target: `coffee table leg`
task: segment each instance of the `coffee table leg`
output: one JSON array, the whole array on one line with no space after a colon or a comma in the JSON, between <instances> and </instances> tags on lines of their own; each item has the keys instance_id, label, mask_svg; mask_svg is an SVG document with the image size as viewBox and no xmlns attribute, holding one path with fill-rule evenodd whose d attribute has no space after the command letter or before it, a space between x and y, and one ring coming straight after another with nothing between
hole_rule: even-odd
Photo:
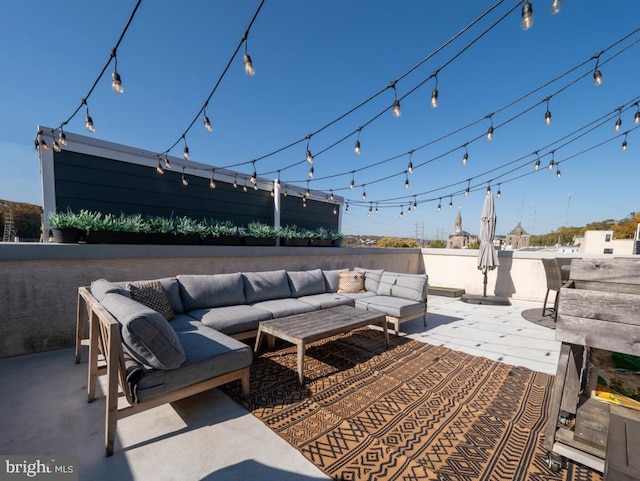
<instances>
[{"instance_id":1,"label":"coffee table leg","mask_svg":"<svg viewBox=\"0 0 640 481\"><path fill-rule=\"evenodd\" d=\"M304 364L305 350L305 346L304 342L299 342L297 348L298 346L298 371L299 383L302 387L304 384Z\"/></svg>"},{"instance_id":2,"label":"coffee table leg","mask_svg":"<svg viewBox=\"0 0 640 481\"><path fill-rule=\"evenodd\" d=\"M259 327L257 334L256 333L256 338L254 350L255 353L258 353L259 351L262 340L263 333L261 329Z\"/></svg>"}]
</instances>

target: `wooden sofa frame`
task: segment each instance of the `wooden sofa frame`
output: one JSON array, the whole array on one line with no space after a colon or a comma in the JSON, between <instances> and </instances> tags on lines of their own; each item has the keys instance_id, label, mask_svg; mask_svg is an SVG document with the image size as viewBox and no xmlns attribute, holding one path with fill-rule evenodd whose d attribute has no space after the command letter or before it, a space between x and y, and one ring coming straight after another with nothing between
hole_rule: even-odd
<instances>
[{"instance_id":1,"label":"wooden sofa frame","mask_svg":"<svg viewBox=\"0 0 640 481\"><path fill-rule=\"evenodd\" d=\"M80 319L82 315L82 303L85 307L88 316L89 332L88 344L89 348L87 392L89 402L96 400L96 388L98 376L105 373L107 377L105 419L105 447L107 457L113 454L117 424L118 420L149 409L203 392L235 380L241 380L243 397L248 397L250 376L248 367L167 393L145 401L136 403L131 396L126 381L126 371L119 323L92 295L89 287L79 287L79 298L76 355L76 362L80 361L82 343L82 329ZM119 387L128 404L119 408ZM102 367L99 368L98 362L100 354L103 358Z\"/></svg>"}]
</instances>

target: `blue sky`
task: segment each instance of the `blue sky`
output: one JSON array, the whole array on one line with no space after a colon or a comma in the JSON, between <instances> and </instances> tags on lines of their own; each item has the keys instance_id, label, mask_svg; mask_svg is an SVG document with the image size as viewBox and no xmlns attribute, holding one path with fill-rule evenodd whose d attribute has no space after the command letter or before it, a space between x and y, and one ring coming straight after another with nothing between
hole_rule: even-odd
<instances>
[{"instance_id":1,"label":"blue sky","mask_svg":"<svg viewBox=\"0 0 640 481\"><path fill-rule=\"evenodd\" d=\"M242 48L206 108L215 130L207 134L199 118L186 136L192 160L219 167L245 163L234 168L250 176L251 162L316 132L391 83L427 57L431 58L395 84L403 115L392 116L393 90L389 89L353 113L316 134L310 140L310 150L316 154L353 132L346 140L314 157L314 176L308 187L345 196L351 208L343 217L344 233L447 238L460 208L465 230L476 233L487 184L503 195L496 200L497 234L506 234L520 222L531 234L545 233L565 225L580 226L592 221L623 218L638 208L640 168L640 127L633 122L640 94L640 32L611 47L639 27L640 5L636 0L565 0L560 14L549 14L550 0L532 0L535 22L527 32L520 28L521 2L464 0L456 2L337 0L312 1L267 0L249 33L247 48L257 71L253 78L243 74ZM64 130L161 153L177 141L204 103L241 38L260 0L190 1L147 0L142 3L116 54L125 92L117 96L110 89L111 65L88 101L97 132L87 134L82 110ZM56 128L73 113L100 71L135 5L135 1L87 2L64 0L54 3L36 0L4 4L0 32L4 55L0 110L0 198L42 205L39 163L32 144L38 124ZM290 182L306 189L309 166L305 160L306 141L255 163L258 175ZM496 9L435 55L436 50L496 3ZM590 58L604 50L599 60L604 83L595 87L592 76L596 61ZM437 72L439 104L435 109L428 105ZM354 154L355 132L361 125L361 155ZM491 142L483 136L492 121L495 129ZM544 123L547 96L552 124ZM543 167L533 174L537 150ZM546 168L552 156L559 166L550 171ZM620 131L613 130L618 116L623 120ZM415 168L412 174L405 173L410 158ZM492 28L488 28L515 7L514 11ZM465 143L470 158L462 165ZM181 142L170 154L181 156ZM462 194L468 184L473 188L467 197ZM627 150L620 149L627 131ZM369 207L380 212L367 217ZM406 212L415 201L418 209Z\"/></svg>"}]
</instances>

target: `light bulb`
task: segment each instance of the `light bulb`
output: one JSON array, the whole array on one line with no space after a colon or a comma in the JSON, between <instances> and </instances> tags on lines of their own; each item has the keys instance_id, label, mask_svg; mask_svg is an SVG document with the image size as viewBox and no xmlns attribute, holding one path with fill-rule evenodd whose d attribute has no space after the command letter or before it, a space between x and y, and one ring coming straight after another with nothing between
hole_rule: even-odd
<instances>
[{"instance_id":1,"label":"light bulb","mask_svg":"<svg viewBox=\"0 0 640 481\"><path fill-rule=\"evenodd\" d=\"M330 192L330 200L333 201L334 199L334 194L332 190Z\"/></svg>"},{"instance_id":2,"label":"light bulb","mask_svg":"<svg viewBox=\"0 0 640 481\"><path fill-rule=\"evenodd\" d=\"M634 123L638 124L639 122L640 124L640 111L639 111L635 113L634 118Z\"/></svg>"},{"instance_id":3,"label":"light bulb","mask_svg":"<svg viewBox=\"0 0 640 481\"><path fill-rule=\"evenodd\" d=\"M48 151L50 150L49 146L43 138L41 138L40 141L40 146L43 150Z\"/></svg>"},{"instance_id":4,"label":"light bulb","mask_svg":"<svg viewBox=\"0 0 640 481\"><path fill-rule=\"evenodd\" d=\"M561 173L559 169L558 169L556 173L557 178L560 178L561 177Z\"/></svg>"},{"instance_id":5,"label":"light bulb","mask_svg":"<svg viewBox=\"0 0 640 481\"><path fill-rule=\"evenodd\" d=\"M550 14L555 15L559 13L561 9L562 5L562 0L553 0L550 7Z\"/></svg>"},{"instance_id":6,"label":"light bulb","mask_svg":"<svg viewBox=\"0 0 640 481\"><path fill-rule=\"evenodd\" d=\"M60 131L58 140L61 146L67 145L66 135L65 135L63 131Z\"/></svg>"},{"instance_id":7,"label":"light bulb","mask_svg":"<svg viewBox=\"0 0 640 481\"><path fill-rule=\"evenodd\" d=\"M211 189L215 189L216 188L216 184L214 178L213 180L213 176L210 181L209 186Z\"/></svg>"},{"instance_id":8,"label":"light bulb","mask_svg":"<svg viewBox=\"0 0 640 481\"><path fill-rule=\"evenodd\" d=\"M620 117L616 122L614 128L615 131L619 131L622 125L622 121Z\"/></svg>"},{"instance_id":9,"label":"light bulb","mask_svg":"<svg viewBox=\"0 0 640 481\"><path fill-rule=\"evenodd\" d=\"M432 90L431 99L430 103L432 108L437 108L438 104L438 90L436 89Z\"/></svg>"},{"instance_id":10,"label":"light bulb","mask_svg":"<svg viewBox=\"0 0 640 481\"><path fill-rule=\"evenodd\" d=\"M449 208L450 209L452 209L453 205L452 199L451 201L450 199Z\"/></svg>"},{"instance_id":11,"label":"light bulb","mask_svg":"<svg viewBox=\"0 0 640 481\"><path fill-rule=\"evenodd\" d=\"M440 201L437 207L437 212L440 212L441 210L441 204Z\"/></svg>"},{"instance_id":12,"label":"light bulb","mask_svg":"<svg viewBox=\"0 0 640 481\"><path fill-rule=\"evenodd\" d=\"M363 189L362 198L362 200L366 200L366 193Z\"/></svg>"},{"instance_id":13,"label":"light bulb","mask_svg":"<svg viewBox=\"0 0 640 481\"><path fill-rule=\"evenodd\" d=\"M173 168L172 167L170 162L168 158L168 156L165 156L164 160L166 168L169 169Z\"/></svg>"},{"instance_id":14,"label":"light bulb","mask_svg":"<svg viewBox=\"0 0 640 481\"><path fill-rule=\"evenodd\" d=\"M497 194L496 194L499 199L501 197L501 193L500 189L498 189Z\"/></svg>"},{"instance_id":15,"label":"light bulb","mask_svg":"<svg viewBox=\"0 0 640 481\"><path fill-rule=\"evenodd\" d=\"M308 148L306 151L306 159L309 164L312 164L313 162L313 156L310 150Z\"/></svg>"},{"instance_id":16,"label":"light bulb","mask_svg":"<svg viewBox=\"0 0 640 481\"><path fill-rule=\"evenodd\" d=\"M188 185L188 181L184 175L184 174L183 172L182 179L182 184L183 186L187 186Z\"/></svg>"},{"instance_id":17,"label":"light bulb","mask_svg":"<svg viewBox=\"0 0 640 481\"><path fill-rule=\"evenodd\" d=\"M185 145L183 153L183 157L185 160L189 160L190 156L188 147Z\"/></svg>"},{"instance_id":18,"label":"light bulb","mask_svg":"<svg viewBox=\"0 0 640 481\"><path fill-rule=\"evenodd\" d=\"M207 131L208 132L212 132L213 128L209 118L205 115L204 114L203 120L204 126Z\"/></svg>"},{"instance_id":19,"label":"light bulb","mask_svg":"<svg viewBox=\"0 0 640 481\"><path fill-rule=\"evenodd\" d=\"M309 170L308 176L309 178L313 178L314 172L314 168L312 165Z\"/></svg>"},{"instance_id":20,"label":"light bulb","mask_svg":"<svg viewBox=\"0 0 640 481\"><path fill-rule=\"evenodd\" d=\"M487 132L486 136L487 140L491 141L493 137L494 127L492 126L490 126Z\"/></svg>"},{"instance_id":21,"label":"light bulb","mask_svg":"<svg viewBox=\"0 0 640 481\"><path fill-rule=\"evenodd\" d=\"M466 165L468 161L468 156L469 158L468 152L465 152L462 159L462 165Z\"/></svg>"},{"instance_id":22,"label":"light bulb","mask_svg":"<svg viewBox=\"0 0 640 481\"><path fill-rule=\"evenodd\" d=\"M255 75L255 71L251 58L248 54L244 54L243 60L244 62L245 73L249 76L252 77Z\"/></svg>"},{"instance_id":23,"label":"light bulb","mask_svg":"<svg viewBox=\"0 0 640 481\"><path fill-rule=\"evenodd\" d=\"M124 91L122 84L120 75L115 71L112 74L112 90L116 93L121 95Z\"/></svg>"},{"instance_id":24,"label":"light bulb","mask_svg":"<svg viewBox=\"0 0 640 481\"><path fill-rule=\"evenodd\" d=\"M470 192L470 188L468 187L467 187L464 192L464 196L468 196Z\"/></svg>"},{"instance_id":25,"label":"light bulb","mask_svg":"<svg viewBox=\"0 0 640 481\"><path fill-rule=\"evenodd\" d=\"M417 211L417 201L414 200L413 207L414 212L416 209Z\"/></svg>"},{"instance_id":26,"label":"light bulb","mask_svg":"<svg viewBox=\"0 0 640 481\"><path fill-rule=\"evenodd\" d=\"M409 174L412 174L413 172L413 166L412 161L409 161L409 162L407 170Z\"/></svg>"},{"instance_id":27,"label":"light bulb","mask_svg":"<svg viewBox=\"0 0 640 481\"><path fill-rule=\"evenodd\" d=\"M409 189L409 182L408 178L407 178L404 185L405 189Z\"/></svg>"},{"instance_id":28,"label":"light bulb","mask_svg":"<svg viewBox=\"0 0 640 481\"><path fill-rule=\"evenodd\" d=\"M305 192L305 199L308 198L310 198L310 191L308 187Z\"/></svg>"},{"instance_id":29,"label":"light bulb","mask_svg":"<svg viewBox=\"0 0 640 481\"><path fill-rule=\"evenodd\" d=\"M238 186L237 182L237 178L235 177L234 176L234 181L232 185L235 190Z\"/></svg>"},{"instance_id":30,"label":"light bulb","mask_svg":"<svg viewBox=\"0 0 640 481\"><path fill-rule=\"evenodd\" d=\"M85 118L85 124L86 128L89 132L94 133L95 131L95 129L92 118L87 114Z\"/></svg>"},{"instance_id":31,"label":"light bulb","mask_svg":"<svg viewBox=\"0 0 640 481\"><path fill-rule=\"evenodd\" d=\"M393 111L393 115L396 117L400 117L401 114L400 103L398 99L395 99L393 103L393 108L392 106Z\"/></svg>"},{"instance_id":32,"label":"light bulb","mask_svg":"<svg viewBox=\"0 0 640 481\"><path fill-rule=\"evenodd\" d=\"M349 211L349 205L347 202L345 209L345 213L348 213Z\"/></svg>"},{"instance_id":33,"label":"light bulb","mask_svg":"<svg viewBox=\"0 0 640 481\"><path fill-rule=\"evenodd\" d=\"M404 214L403 210L401 208L401 211L399 215L400 218L403 218Z\"/></svg>"},{"instance_id":34,"label":"light bulb","mask_svg":"<svg viewBox=\"0 0 640 481\"><path fill-rule=\"evenodd\" d=\"M257 182L256 182L253 187L255 191L256 189L256 192L259 188Z\"/></svg>"},{"instance_id":35,"label":"light bulb","mask_svg":"<svg viewBox=\"0 0 640 481\"><path fill-rule=\"evenodd\" d=\"M602 84L603 82L603 76L600 70L596 68L593 75L595 85L598 86Z\"/></svg>"},{"instance_id":36,"label":"light bulb","mask_svg":"<svg viewBox=\"0 0 640 481\"><path fill-rule=\"evenodd\" d=\"M622 150L625 151L626 151L627 147L627 140L625 139L622 144Z\"/></svg>"},{"instance_id":37,"label":"light bulb","mask_svg":"<svg viewBox=\"0 0 640 481\"><path fill-rule=\"evenodd\" d=\"M337 215L337 209L334 205L333 211L333 215Z\"/></svg>"},{"instance_id":38,"label":"light bulb","mask_svg":"<svg viewBox=\"0 0 640 481\"><path fill-rule=\"evenodd\" d=\"M160 159L156 168L157 173L161 175L164 174L164 171L160 162Z\"/></svg>"},{"instance_id":39,"label":"light bulb","mask_svg":"<svg viewBox=\"0 0 640 481\"><path fill-rule=\"evenodd\" d=\"M545 123L546 125L550 125L552 121L552 116L550 111L548 109L545 113Z\"/></svg>"},{"instance_id":40,"label":"light bulb","mask_svg":"<svg viewBox=\"0 0 640 481\"><path fill-rule=\"evenodd\" d=\"M53 142L53 148L55 152L60 152L61 150L59 143L54 139Z\"/></svg>"},{"instance_id":41,"label":"light bulb","mask_svg":"<svg viewBox=\"0 0 640 481\"><path fill-rule=\"evenodd\" d=\"M555 164L555 162L552 158L548 165L548 169L551 170L552 170Z\"/></svg>"},{"instance_id":42,"label":"light bulb","mask_svg":"<svg viewBox=\"0 0 640 481\"><path fill-rule=\"evenodd\" d=\"M367 217L371 217L372 210L371 207L369 209L368 208Z\"/></svg>"},{"instance_id":43,"label":"light bulb","mask_svg":"<svg viewBox=\"0 0 640 481\"><path fill-rule=\"evenodd\" d=\"M521 28L524 30L528 30L533 26L534 20L532 4L527 0L526 0L522 8L522 12L521 14L522 18L521 23Z\"/></svg>"},{"instance_id":44,"label":"light bulb","mask_svg":"<svg viewBox=\"0 0 640 481\"><path fill-rule=\"evenodd\" d=\"M355 185L355 183L353 179L352 180L349 187L351 189L349 190L353 190Z\"/></svg>"},{"instance_id":45,"label":"light bulb","mask_svg":"<svg viewBox=\"0 0 640 481\"><path fill-rule=\"evenodd\" d=\"M539 158L538 158L535 163L534 167L534 171L537 171L539 169L540 165L540 163L541 163Z\"/></svg>"},{"instance_id":46,"label":"light bulb","mask_svg":"<svg viewBox=\"0 0 640 481\"><path fill-rule=\"evenodd\" d=\"M361 141L357 140L356 139L355 148L354 150L357 155L360 155L361 151L360 142Z\"/></svg>"},{"instance_id":47,"label":"light bulb","mask_svg":"<svg viewBox=\"0 0 640 481\"><path fill-rule=\"evenodd\" d=\"M246 192L248 191L246 184L246 182L243 186L243 191Z\"/></svg>"},{"instance_id":48,"label":"light bulb","mask_svg":"<svg viewBox=\"0 0 640 481\"><path fill-rule=\"evenodd\" d=\"M255 170L254 170L250 179L250 183L254 185L257 183L257 174Z\"/></svg>"}]
</instances>

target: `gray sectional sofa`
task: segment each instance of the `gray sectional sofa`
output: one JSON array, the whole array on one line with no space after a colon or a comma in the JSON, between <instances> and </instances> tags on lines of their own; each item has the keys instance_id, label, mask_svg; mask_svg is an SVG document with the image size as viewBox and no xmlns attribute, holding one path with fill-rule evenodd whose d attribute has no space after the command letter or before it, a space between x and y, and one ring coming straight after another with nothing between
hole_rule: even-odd
<instances>
[{"instance_id":1,"label":"gray sectional sofa","mask_svg":"<svg viewBox=\"0 0 640 481\"><path fill-rule=\"evenodd\" d=\"M104 279L94 281L89 288L80 288L80 298L85 304L90 323L89 356L89 401L95 399L98 351L112 364L112 377L108 380L106 432L107 455L112 454L117 419L124 416L117 407L118 384L129 404L128 409L140 410L194 394L237 378L242 381L244 391L248 394L249 368L253 358L252 349L240 340L254 337L261 321L342 305L383 312L398 334L400 322L422 316L426 326L427 304L427 274L407 274L361 268L352 271L364 278L364 289L359 292L340 292L340 273L348 270L269 271L203 275L181 275L154 280L162 297L163 306L156 310L136 300L136 286L148 287L149 281L112 282Z\"/></svg>"}]
</instances>

